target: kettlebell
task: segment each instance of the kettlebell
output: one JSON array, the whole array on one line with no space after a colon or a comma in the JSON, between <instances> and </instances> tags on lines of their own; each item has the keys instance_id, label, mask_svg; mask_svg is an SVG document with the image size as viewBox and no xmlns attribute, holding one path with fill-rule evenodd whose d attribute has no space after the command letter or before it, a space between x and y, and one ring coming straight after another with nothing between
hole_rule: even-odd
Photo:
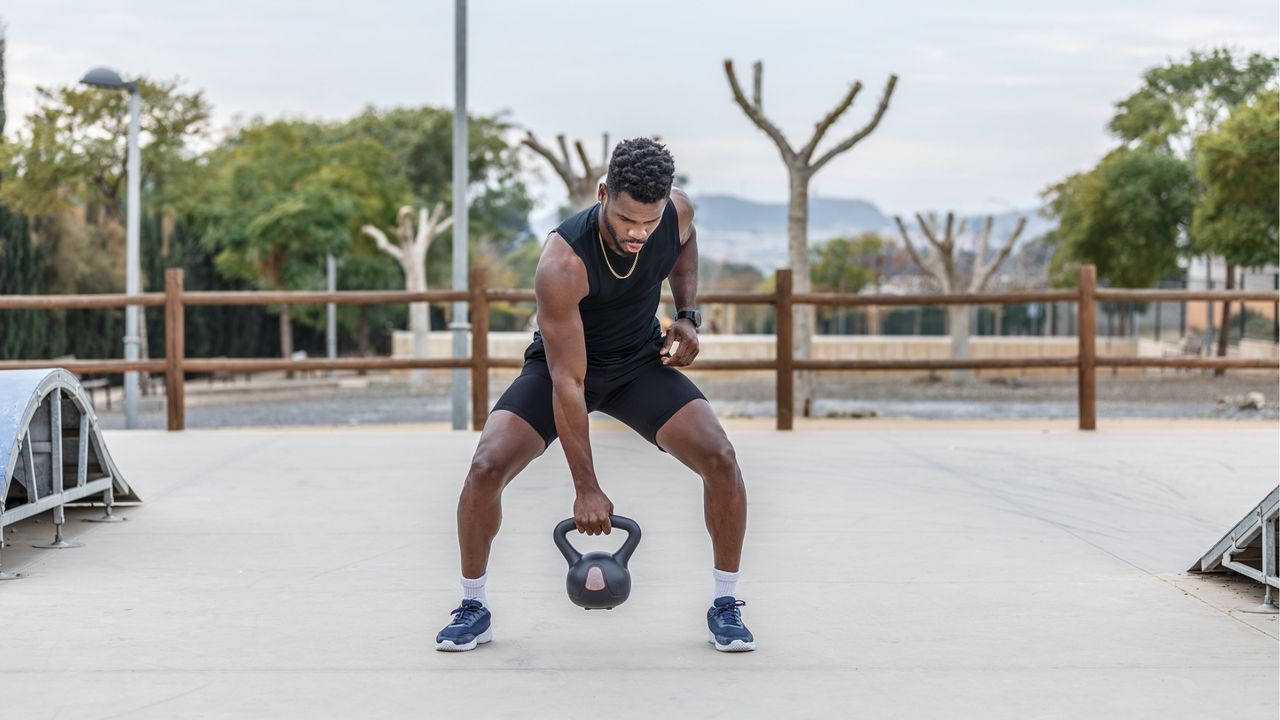
<instances>
[{"instance_id":1,"label":"kettlebell","mask_svg":"<svg viewBox=\"0 0 1280 720\"><path fill-rule=\"evenodd\" d=\"M621 604L628 598L631 587L631 579L627 564L640 540L641 530L635 521L622 516L610 515L611 526L626 531L628 535L621 548L612 554L596 550L583 556L570 543L566 535L576 529L574 518L568 518L557 525L553 533L553 539L569 565L566 586L570 601L585 609L612 609Z\"/></svg>"}]
</instances>

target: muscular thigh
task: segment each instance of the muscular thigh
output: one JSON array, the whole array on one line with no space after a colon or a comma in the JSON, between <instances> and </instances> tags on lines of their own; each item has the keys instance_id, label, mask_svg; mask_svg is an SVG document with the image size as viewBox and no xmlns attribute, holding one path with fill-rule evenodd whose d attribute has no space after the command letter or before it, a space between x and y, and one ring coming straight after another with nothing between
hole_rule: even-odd
<instances>
[{"instance_id":1,"label":"muscular thigh","mask_svg":"<svg viewBox=\"0 0 1280 720\"><path fill-rule=\"evenodd\" d=\"M524 419L510 411L496 410L487 419L472 462L473 469L479 469L492 476L497 476L508 482L534 459L544 452L546 445L538 432Z\"/></svg>"}]
</instances>

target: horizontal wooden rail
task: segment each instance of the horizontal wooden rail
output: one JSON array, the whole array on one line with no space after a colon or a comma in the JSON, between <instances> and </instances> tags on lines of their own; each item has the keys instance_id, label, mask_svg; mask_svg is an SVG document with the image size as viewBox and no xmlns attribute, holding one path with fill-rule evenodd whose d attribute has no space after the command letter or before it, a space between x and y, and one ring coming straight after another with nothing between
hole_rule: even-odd
<instances>
[{"instance_id":1,"label":"horizontal wooden rail","mask_svg":"<svg viewBox=\"0 0 1280 720\"><path fill-rule=\"evenodd\" d=\"M1234 290L1144 290L1112 289L1099 288L1094 295L1099 301L1118 302L1190 301L1229 301L1236 302L1247 301L1280 302L1280 292L1274 291Z\"/></svg>"},{"instance_id":2,"label":"horizontal wooden rail","mask_svg":"<svg viewBox=\"0 0 1280 720\"><path fill-rule=\"evenodd\" d=\"M183 369L187 372L250 372L324 370L348 370L433 369L471 368L471 358L435 358L427 359L371 357L367 358L308 358L304 359L266 358L222 359L184 358Z\"/></svg>"},{"instance_id":3,"label":"horizontal wooden rail","mask_svg":"<svg viewBox=\"0 0 1280 720\"><path fill-rule=\"evenodd\" d=\"M713 292L698 293L698 301L700 305L723 303L732 304L776 304L777 298L776 293L746 292ZM661 298L662 303L674 304L674 297L670 294L663 294Z\"/></svg>"},{"instance_id":4,"label":"horizontal wooden rail","mask_svg":"<svg viewBox=\"0 0 1280 720\"><path fill-rule=\"evenodd\" d=\"M987 305L1074 301L1079 298L1076 290L1042 291L1011 293L982 293L966 294L858 295L834 293L797 293L792 296L793 303L829 306L923 306L946 305Z\"/></svg>"},{"instance_id":5,"label":"horizontal wooden rail","mask_svg":"<svg viewBox=\"0 0 1280 720\"><path fill-rule=\"evenodd\" d=\"M792 365L799 370L938 370L963 369L1008 369L1031 368L1074 368L1078 366L1078 361L1074 356L1061 358L994 358L897 360L795 359Z\"/></svg>"},{"instance_id":6,"label":"horizontal wooden rail","mask_svg":"<svg viewBox=\"0 0 1280 720\"><path fill-rule=\"evenodd\" d=\"M162 293L143 293L135 295L118 294L61 295L0 295L0 310L15 310L28 309L51 310L100 308L121 308L131 305L150 307L164 306L166 296Z\"/></svg>"},{"instance_id":7,"label":"horizontal wooden rail","mask_svg":"<svg viewBox=\"0 0 1280 720\"><path fill-rule=\"evenodd\" d=\"M188 306L233 305L245 306L260 305L353 304L388 304L417 302L440 303L470 300L470 293L466 291L439 290L420 292L394 291L281 292L236 291L230 292L210 292L204 291L184 292L182 296L183 304Z\"/></svg>"},{"instance_id":8,"label":"horizontal wooden rail","mask_svg":"<svg viewBox=\"0 0 1280 720\"><path fill-rule=\"evenodd\" d=\"M502 302L536 302L536 296L533 290L507 289L494 289L485 291L485 298L491 302L497 301Z\"/></svg>"},{"instance_id":9,"label":"horizontal wooden rail","mask_svg":"<svg viewBox=\"0 0 1280 720\"><path fill-rule=\"evenodd\" d=\"M1262 358L1183 357L1160 358L1146 357L1098 356L1095 364L1099 366L1118 367L1142 367L1192 369L1211 369L1224 368L1247 369L1280 369L1280 361Z\"/></svg>"},{"instance_id":10,"label":"horizontal wooden rail","mask_svg":"<svg viewBox=\"0 0 1280 720\"><path fill-rule=\"evenodd\" d=\"M0 370L62 368L74 373L83 374L122 374L128 372L163 372L166 367L165 359L132 361L120 360L96 360L92 359L78 360L47 360L0 360Z\"/></svg>"}]
</instances>

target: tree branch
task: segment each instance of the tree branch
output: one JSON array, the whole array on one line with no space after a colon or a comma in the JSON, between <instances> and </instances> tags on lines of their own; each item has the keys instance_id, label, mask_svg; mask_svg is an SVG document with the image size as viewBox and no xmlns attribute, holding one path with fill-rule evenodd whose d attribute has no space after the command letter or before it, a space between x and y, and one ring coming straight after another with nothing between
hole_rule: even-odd
<instances>
[{"instance_id":1,"label":"tree branch","mask_svg":"<svg viewBox=\"0 0 1280 720\"><path fill-rule=\"evenodd\" d=\"M595 174L593 171L592 166L582 141L575 141L575 147L579 157L583 164L584 168L584 178L591 178L591 176Z\"/></svg>"},{"instance_id":2,"label":"tree branch","mask_svg":"<svg viewBox=\"0 0 1280 720\"><path fill-rule=\"evenodd\" d=\"M753 106L757 112L763 113L762 96L762 83L763 65L762 61L757 61L753 63Z\"/></svg>"},{"instance_id":3,"label":"tree branch","mask_svg":"<svg viewBox=\"0 0 1280 720\"><path fill-rule=\"evenodd\" d=\"M988 215L980 238L977 254L977 266L980 268L985 261L989 248L989 240L993 227L994 216Z\"/></svg>"},{"instance_id":4,"label":"tree branch","mask_svg":"<svg viewBox=\"0 0 1280 720\"><path fill-rule=\"evenodd\" d=\"M555 173L568 185L572 183L572 176L571 172L560 159L555 156L552 150L540 143L534 135L532 131L528 131L527 135L521 142L548 161Z\"/></svg>"},{"instance_id":5,"label":"tree branch","mask_svg":"<svg viewBox=\"0 0 1280 720\"><path fill-rule=\"evenodd\" d=\"M943 252L943 244L937 238L932 223L926 221L924 217L918 211L915 216L922 229L922 231L928 241L939 253Z\"/></svg>"},{"instance_id":6,"label":"tree branch","mask_svg":"<svg viewBox=\"0 0 1280 720\"><path fill-rule=\"evenodd\" d=\"M451 216L442 220L440 218L446 208L443 202L438 202L432 214L430 224L432 228L431 235L433 237L437 234L445 231L453 225L454 218Z\"/></svg>"},{"instance_id":7,"label":"tree branch","mask_svg":"<svg viewBox=\"0 0 1280 720\"><path fill-rule=\"evenodd\" d=\"M914 262L925 272L940 282L945 282L930 264L926 263L918 253L910 239L908 231L900 217L895 216L894 220L904 241L907 252Z\"/></svg>"},{"instance_id":8,"label":"tree branch","mask_svg":"<svg viewBox=\"0 0 1280 720\"><path fill-rule=\"evenodd\" d=\"M557 143L561 151L562 156L562 160L565 166L571 170L571 157L569 152L565 135L561 133L556 136Z\"/></svg>"},{"instance_id":9,"label":"tree branch","mask_svg":"<svg viewBox=\"0 0 1280 720\"><path fill-rule=\"evenodd\" d=\"M383 231L372 225L365 224L361 229L362 233L374 239L377 248L382 251L393 256L398 260L401 258L399 248L390 242Z\"/></svg>"},{"instance_id":10,"label":"tree branch","mask_svg":"<svg viewBox=\"0 0 1280 720\"><path fill-rule=\"evenodd\" d=\"M990 264L982 268L980 274L976 271L970 288L975 292L981 290L986 284L993 273L1010 254L1017 239L1025 228L1027 220L1025 216L1020 218L1018 223L1007 242ZM989 218L989 225L992 220Z\"/></svg>"},{"instance_id":11,"label":"tree branch","mask_svg":"<svg viewBox=\"0 0 1280 720\"><path fill-rule=\"evenodd\" d=\"M400 247L407 249L412 248L414 241L413 218L413 207L405 205L401 207L397 214L397 224L396 233Z\"/></svg>"},{"instance_id":12,"label":"tree branch","mask_svg":"<svg viewBox=\"0 0 1280 720\"><path fill-rule=\"evenodd\" d=\"M787 164L792 164L796 154L780 130L767 119L762 112L748 102L737 80L732 60L727 58L724 62L724 67L733 95L733 99L755 125L766 133L774 141Z\"/></svg>"},{"instance_id":13,"label":"tree branch","mask_svg":"<svg viewBox=\"0 0 1280 720\"><path fill-rule=\"evenodd\" d=\"M861 81L854 83L839 104L816 124L814 135L799 153L807 161L811 158L817 146L828 130L851 105L862 88Z\"/></svg>"},{"instance_id":14,"label":"tree branch","mask_svg":"<svg viewBox=\"0 0 1280 720\"><path fill-rule=\"evenodd\" d=\"M443 203L438 202L432 216L429 220L426 208L420 208L418 214L418 227L414 242L414 248L415 252L420 252L424 257L427 250L432 239L432 234L431 229L435 223L434 214L442 210Z\"/></svg>"},{"instance_id":15,"label":"tree branch","mask_svg":"<svg viewBox=\"0 0 1280 720\"><path fill-rule=\"evenodd\" d=\"M887 83L886 88L878 107L871 121L862 129L824 154L815 162L811 166L815 172L836 156L851 148L875 130L888 108L890 100L898 79L896 75L891 75Z\"/></svg>"}]
</instances>

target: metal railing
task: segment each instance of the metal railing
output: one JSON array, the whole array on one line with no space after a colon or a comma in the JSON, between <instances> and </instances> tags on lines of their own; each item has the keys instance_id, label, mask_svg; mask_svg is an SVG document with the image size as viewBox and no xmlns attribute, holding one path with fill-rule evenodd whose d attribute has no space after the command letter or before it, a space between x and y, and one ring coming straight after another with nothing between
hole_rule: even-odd
<instances>
[{"instance_id":1,"label":"metal railing","mask_svg":"<svg viewBox=\"0 0 1280 720\"><path fill-rule=\"evenodd\" d=\"M788 268L776 271L774 292L700 292L700 304L756 304L773 306L776 318L776 347L774 359L697 360L694 368L700 371L759 370L776 372L776 425L779 430L793 429L794 381L796 371L850 371L1054 368L1076 368L1078 380L1078 427L1083 430L1096 429L1096 368L1123 367L1278 369L1280 362L1274 359L1185 357L1151 358L1098 355L1096 351L1096 302L1106 301L1196 300L1275 303L1280 311L1280 292L1221 290L1136 290L1097 288L1094 266L1083 266L1075 289L1026 292L918 295L863 295L793 291L792 272ZM0 370L57 366L78 373L164 372L165 377L168 430L182 430L185 425L184 381L187 373L324 370L469 369L471 374L473 429L482 429L489 409L489 369L522 367L522 358L490 358L488 352L489 302L535 302L533 290L487 289L483 270L473 269L469 291L186 292L182 269L168 269L163 293L42 296L0 296L0 310L36 309L120 308L129 305L165 308L165 351L163 359L136 361L112 360L0 360ZM186 307L221 305L388 304L411 302L445 303L466 301L471 308L472 344L470 357L421 359L407 358L188 358L185 354L184 324ZM989 358L894 360L817 359L795 357L793 308L797 305L834 307L980 305L1065 301L1078 303L1077 356L1052 358Z\"/></svg>"}]
</instances>

